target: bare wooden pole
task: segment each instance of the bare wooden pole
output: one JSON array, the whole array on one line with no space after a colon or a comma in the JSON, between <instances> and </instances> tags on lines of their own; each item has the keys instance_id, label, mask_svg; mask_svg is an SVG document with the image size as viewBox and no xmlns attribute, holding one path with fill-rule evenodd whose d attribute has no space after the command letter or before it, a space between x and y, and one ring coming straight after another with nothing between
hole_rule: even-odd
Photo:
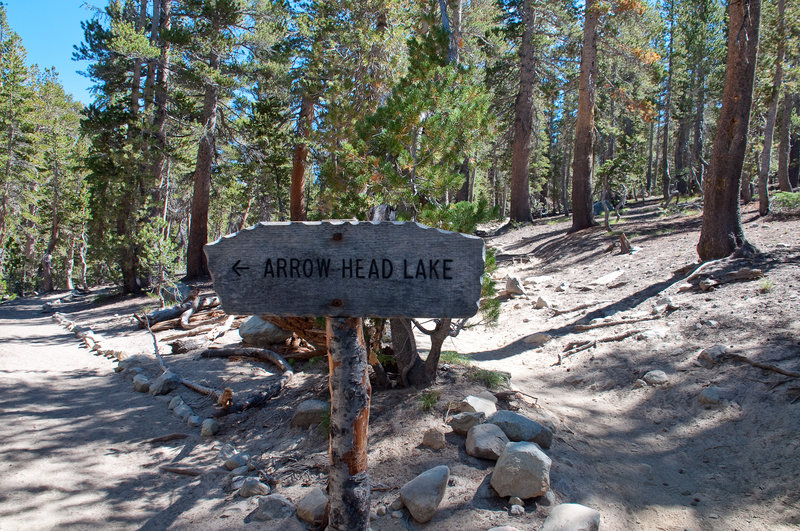
<instances>
[{"instance_id":1,"label":"bare wooden pole","mask_svg":"<svg viewBox=\"0 0 800 531\"><path fill-rule=\"evenodd\" d=\"M328 482L329 504L329 518L328 529L339 531L369 530L370 488L367 459L367 445L371 388L367 370L368 358L362 328L362 318L338 318L328 317L326 322L329 359L329 381L331 397L330 436L330 466Z\"/></svg>"}]
</instances>

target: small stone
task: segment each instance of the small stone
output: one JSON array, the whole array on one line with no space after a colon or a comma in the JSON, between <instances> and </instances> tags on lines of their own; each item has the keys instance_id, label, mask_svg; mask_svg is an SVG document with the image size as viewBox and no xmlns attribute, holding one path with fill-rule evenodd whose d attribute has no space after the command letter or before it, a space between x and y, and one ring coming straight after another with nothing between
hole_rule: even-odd
<instances>
[{"instance_id":1,"label":"small stone","mask_svg":"<svg viewBox=\"0 0 800 531\"><path fill-rule=\"evenodd\" d=\"M298 405L292 419L291 423L292 427L301 427L306 428L310 426L318 424L329 415L331 406L328 402L317 400L305 400Z\"/></svg>"},{"instance_id":2,"label":"small stone","mask_svg":"<svg viewBox=\"0 0 800 531\"><path fill-rule=\"evenodd\" d=\"M186 421L190 417L194 414L191 408L187 404L183 404L173 409L173 414L182 420Z\"/></svg>"},{"instance_id":3,"label":"small stone","mask_svg":"<svg viewBox=\"0 0 800 531\"><path fill-rule=\"evenodd\" d=\"M421 524L430 521L433 517L444 496L451 470L445 465L440 465L424 472L404 485L400 491L400 497L403 503L415 520Z\"/></svg>"},{"instance_id":4,"label":"small stone","mask_svg":"<svg viewBox=\"0 0 800 531\"><path fill-rule=\"evenodd\" d=\"M245 465L242 466L234 469L229 472L229 476L233 477L246 475L250 471L249 466Z\"/></svg>"},{"instance_id":5,"label":"small stone","mask_svg":"<svg viewBox=\"0 0 800 531\"><path fill-rule=\"evenodd\" d=\"M214 435L219 432L220 426L218 422L214 419L210 418L206 418L201 425L201 435L205 437L210 437Z\"/></svg>"},{"instance_id":6,"label":"small stone","mask_svg":"<svg viewBox=\"0 0 800 531\"><path fill-rule=\"evenodd\" d=\"M669 380L665 372L661 370L650 370L643 376L643 380L650 385L663 385L668 384Z\"/></svg>"},{"instance_id":7,"label":"small stone","mask_svg":"<svg viewBox=\"0 0 800 531\"><path fill-rule=\"evenodd\" d=\"M524 296L526 293L521 281L518 277L514 276L507 276L505 280L505 290L507 294L514 295L520 295Z\"/></svg>"},{"instance_id":8,"label":"small stone","mask_svg":"<svg viewBox=\"0 0 800 531\"><path fill-rule=\"evenodd\" d=\"M483 398L471 395L469 395L462 400L459 404L459 412L481 412L488 416L496 412L497 410L496 405L492 402Z\"/></svg>"},{"instance_id":9,"label":"small stone","mask_svg":"<svg viewBox=\"0 0 800 531\"><path fill-rule=\"evenodd\" d=\"M465 435L468 433L469 429L476 425L481 423L485 420L486 416L483 412L465 412L463 413L459 413L455 415L448 420L448 423L456 434Z\"/></svg>"},{"instance_id":10,"label":"small stone","mask_svg":"<svg viewBox=\"0 0 800 531\"><path fill-rule=\"evenodd\" d=\"M565 292L569 289L569 285L570 286L568 282L563 282L554 290L557 292Z\"/></svg>"},{"instance_id":11,"label":"small stone","mask_svg":"<svg viewBox=\"0 0 800 531\"><path fill-rule=\"evenodd\" d=\"M545 494L550 488L550 469L552 461L541 449L537 444L525 441L508 443L498 461L491 476L490 484L500 496L505 497L515 496L523 499L534 498Z\"/></svg>"},{"instance_id":12,"label":"small stone","mask_svg":"<svg viewBox=\"0 0 800 531\"><path fill-rule=\"evenodd\" d=\"M197 415L190 415L186 420L188 426L192 427L196 427L201 426L202 422L203 422L203 418Z\"/></svg>"},{"instance_id":13,"label":"small stone","mask_svg":"<svg viewBox=\"0 0 800 531\"><path fill-rule=\"evenodd\" d=\"M510 515L513 516L521 516L525 514L525 510L524 506L518 505L512 505L510 511Z\"/></svg>"},{"instance_id":14,"label":"small stone","mask_svg":"<svg viewBox=\"0 0 800 531\"><path fill-rule=\"evenodd\" d=\"M242 486L247 478L246 476L240 475L235 475L237 476L232 476L230 481L231 487L233 490L237 490L238 491Z\"/></svg>"},{"instance_id":15,"label":"small stone","mask_svg":"<svg viewBox=\"0 0 800 531\"><path fill-rule=\"evenodd\" d=\"M272 494L258 498L258 507L253 516L257 519L263 521L270 521L281 520L294 517L296 513L296 508L288 498L279 494Z\"/></svg>"},{"instance_id":16,"label":"small stone","mask_svg":"<svg viewBox=\"0 0 800 531\"><path fill-rule=\"evenodd\" d=\"M185 403L183 399L180 395L177 395L170 400L168 407L171 410L173 410L177 407Z\"/></svg>"},{"instance_id":17,"label":"small stone","mask_svg":"<svg viewBox=\"0 0 800 531\"><path fill-rule=\"evenodd\" d=\"M218 457L224 461L229 459L238 453L234 446L229 443L225 443L221 448L218 453Z\"/></svg>"},{"instance_id":18,"label":"small stone","mask_svg":"<svg viewBox=\"0 0 800 531\"><path fill-rule=\"evenodd\" d=\"M243 453L238 453L228 458L224 463L224 467L229 470L233 470L245 466L247 466L250 458L249 454Z\"/></svg>"},{"instance_id":19,"label":"small stone","mask_svg":"<svg viewBox=\"0 0 800 531\"><path fill-rule=\"evenodd\" d=\"M425 446L427 446L436 450L440 450L446 446L445 436L443 432L436 428L431 428L424 433L422 443Z\"/></svg>"},{"instance_id":20,"label":"small stone","mask_svg":"<svg viewBox=\"0 0 800 531\"><path fill-rule=\"evenodd\" d=\"M401 510L403 507L403 502L401 498L397 498L390 504L389 509L393 511Z\"/></svg>"},{"instance_id":21,"label":"small stone","mask_svg":"<svg viewBox=\"0 0 800 531\"><path fill-rule=\"evenodd\" d=\"M297 505L297 516L302 520L315 525L319 525L324 521L325 513L328 503L328 497L319 487L315 487L303 497Z\"/></svg>"},{"instance_id":22,"label":"small stone","mask_svg":"<svg viewBox=\"0 0 800 531\"><path fill-rule=\"evenodd\" d=\"M540 347L547 343L552 339L551 335L544 333L535 333L524 338L523 342L535 348Z\"/></svg>"},{"instance_id":23,"label":"small stone","mask_svg":"<svg viewBox=\"0 0 800 531\"><path fill-rule=\"evenodd\" d=\"M553 437L552 431L537 422L515 412L504 410L500 410L487 419L486 423L497 425L511 441L525 441L534 442L543 448L551 448Z\"/></svg>"},{"instance_id":24,"label":"small stone","mask_svg":"<svg viewBox=\"0 0 800 531\"><path fill-rule=\"evenodd\" d=\"M698 360L700 364L707 368L712 368L720 362L728 352L728 347L720 344L716 344L701 351L698 357Z\"/></svg>"},{"instance_id":25,"label":"small stone","mask_svg":"<svg viewBox=\"0 0 800 531\"><path fill-rule=\"evenodd\" d=\"M161 395L166 394L175 389L180 385L180 378L175 374L170 371L166 371L157 378L150 386L150 393L153 395Z\"/></svg>"},{"instance_id":26,"label":"small stone","mask_svg":"<svg viewBox=\"0 0 800 531\"><path fill-rule=\"evenodd\" d=\"M599 529L601 515L598 511L579 504L567 503L569 504L561 504L554 507L540 529L540 531L570 531L574 530L587 531L598 531Z\"/></svg>"},{"instance_id":27,"label":"small stone","mask_svg":"<svg viewBox=\"0 0 800 531\"><path fill-rule=\"evenodd\" d=\"M706 406L720 406L723 402L721 395L722 391L719 387L711 386L712 387L705 388L699 393L698 397L698 401L702 404Z\"/></svg>"},{"instance_id":28,"label":"small stone","mask_svg":"<svg viewBox=\"0 0 800 531\"><path fill-rule=\"evenodd\" d=\"M387 513L387 507L384 505L380 505L376 508L376 512L377 516L382 517L386 515Z\"/></svg>"},{"instance_id":29,"label":"small stone","mask_svg":"<svg viewBox=\"0 0 800 531\"><path fill-rule=\"evenodd\" d=\"M545 507L549 507L555 505L555 495L551 489L548 492L541 496L535 498L535 502L538 506Z\"/></svg>"},{"instance_id":30,"label":"small stone","mask_svg":"<svg viewBox=\"0 0 800 531\"><path fill-rule=\"evenodd\" d=\"M270 487L257 479L251 477L244 480L238 491L239 496L247 498L253 496L261 496L270 494Z\"/></svg>"},{"instance_id":31,"label":"small stone","mask_svg":"<svg viewBox=\"0 0 800 531\"><path fill-rule=\"evenodd\" d=\"M636 389L643 388L648 386L647 382L642 379L637 379L634 383L633 388Z\"/></svg>"},{"instance_id":32,"label":"small stone","mask_svg":"<svg viewBox=\"0 0 800 531\"><path fill-rule=\"evenodd\" d=\"M468 431L466 442L466 451L469 455L483 459L496 460L499 458L509 441L509 439L497 425L488 423L475 425Z\"/></svg>"},{"instance_id":33,"label":"small stone","mask_svg":"<svg viewBox=\"0 0 800 531\"><path fill-rule=\"evenodd\" d=\"M391 518L395 519L399 519L403 517L403 513L402 510L395 510L397 511L392 511L391 516Z\"/></svg>"},{"instance_id":34,"label":"small stone","mask_svg":"<svg viewBox=\"0 0 800 531\"><path fill-rule=\"evenodd\" d=\"M509 504L513 506L514 505L519 505L524 506L524 502L519 497L513 496L509 498Z\"/></svg>"},{"instance_id":35,"label":"small stone","mask_svg":"<svg viewBox=\"0 0 800 531\"><path fill-rule=\"evenodd\" d=\"M150 389L150 380L143 374L137 374L133 379L133 385L136 392L144 393L148 393Z\"/></svg>"},{"instance_id":36,"label":"small stone","mask_svg":"<svg viewBox=\"0 0 800 531\"><path fill-rule=\"evenodd\" d=\"M536 302L534 308L539 309L549 308L550 306L549 302L540 296L539 295Z\"/></svg>"}]
</instances>

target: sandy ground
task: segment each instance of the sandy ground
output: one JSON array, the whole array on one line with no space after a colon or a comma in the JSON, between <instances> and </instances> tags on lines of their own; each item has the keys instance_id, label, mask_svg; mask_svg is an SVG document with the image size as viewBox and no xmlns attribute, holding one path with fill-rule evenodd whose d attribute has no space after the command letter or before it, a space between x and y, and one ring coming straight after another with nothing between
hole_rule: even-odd
<instances>
[{"instance_id":1,"label":"sandy ground","mask_svg":"<svg viewBox=\"0 0 800 531\"><path fill-rule=\"evenodd\" d=\"M555 429L551 483L557 501L582 503L602 512L602 529L729 530L797 529L800 524L800 407L798 379L728 360L709 370L696 362L700 350L721 343L737 354L790 371L800 371L800 295L800 225L796 219L761 219L745 210L745 233L765 254L754 262L727 260L708 266L702 273L716 276L748 266L760 268L770 280L728 283L711 292L678 292L682 276L673 272L695 260L700 217L690 209L665 214L650 206L629 210L611 235L601 229L569 236L567 221L543 221L488 236L486 244L499 248L497 279L513 274L524 280L528 296L504 300L498 326L467 329L444 345L472 359L472 365L510 373L512 387L532 397L503 405L551 422ZM231 528L260 525L247 517L256 502L233 496L215 454L224 441L253 454L259 471L275 490L297 501L311 486L326 486L327 437L320 429L296 430L288 425L298 401L328 395L324 364L297 364L297 375L286 391L263 408L222 418L223 430L214 440L204 439L168 412L165 399L134 393L129 375L113 373L115 363L79 347L77 339L39 311L43 302L58 295L11 302L0 306L0 388L6 397L0 410L0 529L99 528ZM538 529L550 509L528 501L525 516L510 517L507 501L496 496L488 485L494 463L466 455L463 437L447 432L447 448L437 451L421 446L422 432L433 426L449 431L444 421L452 403L482 387L466 378L467 367L455 366L441 373L433 389L442 395L433 411L420 408L421 390L398 389L373 393L369 452L373 508L393 502L401 485L432 466L448 464L452 481L433 521L421 526L410 519L374 518L372 529L485 529L510 524L521 530ZM105 336L110 347L148 354L152 348L149 336L131 323L130 314L153 300L120 298L65 306L60 312ZM182 375L218 387L253 388L273 377L272 368L239 360L201 360L190 353L165 357ZM678 309L659 318L579 332L574 327L597 318L620 320L646 317L666 295ZM568 342L607 339L634 329L646 332L591 348L558 360ZM624 230L638 250L630 256L604 250ZM652 369L664 370L668 385L638 387L635 381ZM210 414L214 407L205 398L182 389L179 394L199 413ZM700 391L718 386L723 403L709 408L698 401ZM202 475L190 477L166 473L158 467L170 464L195 467ZM535 309L539 295L561 311L590 303L588 308L558 315L551 309ZM153 446L148 440L177 432L187 438ZM524 341L536 332L552 337L542 346ZM606 284L597 281L615 271L620 276Z\"/></svg>"}]
</instances>

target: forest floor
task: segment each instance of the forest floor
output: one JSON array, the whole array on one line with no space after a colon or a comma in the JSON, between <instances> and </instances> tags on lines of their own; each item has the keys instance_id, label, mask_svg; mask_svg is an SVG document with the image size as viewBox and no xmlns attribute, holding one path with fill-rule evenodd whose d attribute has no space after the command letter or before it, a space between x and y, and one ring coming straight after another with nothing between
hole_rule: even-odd
<instances>
[{"instance_id":1,"label":"forest floor","mask_svg":"<svg viewBox=\"0 0 800 531\"><path fill-rule=\"evenodd\" d=\"M746 267L761 269L765 278L721 283L708 291L680 290L695 261L701 220L698 208L686 204L665 211L652 203L628 209L610 234L603 227L570 235L565 217L512 227L487 227L487 246L498 248L498 281L509 275L522 279L528 295L503 299L499 323L491 327L475 326L446 341L445 348L469 359L470 366L508 373L519 398L502 404L553 426L551 485L556 501L582 503L601 512L601 529L726 530L797 529L800 518L800 379L788 375L800 372L800 225L797 218L759 217L751 206L743 211L745 236L763 253L750 261L732 258L705 265L694 280L717 278ZM91 353L40 308L65 293L17 300L0 305L0 476L0 529L91 528L235 528L264 526L248 517L257 500L237 498L216 455L224 442L247 452L274 490L296 501L312 486L326 487L327 436L321 428L295 429L289 424L298 402L310 398L327 399L328 387L323 363L295 363L296 375L282 394L262 408L223 417L217 437L205 438L170 413L166 402L178 392L196 412L208 416L215 409L209 399L184 388L162 398L134 392L129 374L113 372L116 362ZM452 479L433 521L421 526L408 517L376 516L371 523L374 530L416 529L481 530L505 524L523 530L538 529L550 509L528 500L524 516L510 516L508 501L494 494L488 482L495 463L466 455L463 437L450 432L445 420L453 403L486 389L470 378L468 365L448 362L431 390L374 390L371 405L369 455L373 511L396 500L401 485L437 464L449 465ZM154 299L102 296L62 305L58 312L103 336L107 347L152 357L152 339L130 317ZM241 360L200 360L190 354L165 354L166 363L185 378L241 392L263 386L277 376ZM733 354L764 365L766 370L730 357L709 368L697 361L700 351L721 344ZM448 444L439 451L421 445L422 434L431 427L443 430ZM624 231L634 248L632 255L606 250ZM667 384L642 386L641 378L650 370L665 371ZM176 475L160 467L176 464L200 472L197 476ZM432 390L440 394L435 407L424 411L421 397ZM716 404L702 404L697 397L708 387L720 397ZM575 330L599 318L609 326ZM564 352L569 343L593 345L584 350ZM187 437L153 442L154 438L179 433ZM222 343L237 342L238 332L223 336ZM154 376L158 371L154 362L144 368ZM536 308L540 296L550 308Z\"/></svg>"}]
</instances>

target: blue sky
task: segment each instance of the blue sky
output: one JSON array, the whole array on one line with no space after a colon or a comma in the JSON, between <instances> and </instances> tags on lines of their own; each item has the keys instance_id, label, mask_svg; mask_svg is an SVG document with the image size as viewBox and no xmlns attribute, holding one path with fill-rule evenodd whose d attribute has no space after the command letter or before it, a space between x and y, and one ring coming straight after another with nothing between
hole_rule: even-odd
<instances>
[{"instance_id":1,"label":"blue sky","mask_svg":"<svg viewBox=\"0 0 800 531\"><path fill-rule=\"evenodd\" d=\"M72 61L73 46L82 42L81 21L91 18L93 11L87 7L91 4L105 6L104 0L89 2L82 0L1 0L5 6L10 26L21 38L28 55L28 64L38 64L40 68L55 67L66 91L77 100L87 105L92 99L88 91L91 81L75 72L86 68L86 64Z\"/></svg>"}]
</instances>

